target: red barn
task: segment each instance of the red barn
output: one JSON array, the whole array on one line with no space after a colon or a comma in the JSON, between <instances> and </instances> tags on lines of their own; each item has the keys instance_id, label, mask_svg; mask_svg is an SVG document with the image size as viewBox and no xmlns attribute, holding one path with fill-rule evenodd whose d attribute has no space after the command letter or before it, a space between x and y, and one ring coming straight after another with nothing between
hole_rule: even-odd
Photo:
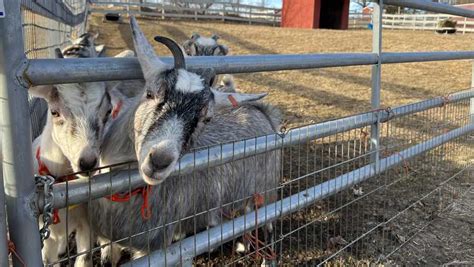
<instances>
[{"instance_id":1,"label":"red barn","mask_svg":"<svg viewBox=\"0 0 474 267\"><path fill-rule=\"evenodd\" d=\"M316 28L339 29L348 29L349 10L350 0L283 0L282 15L282 27L299 28Z\"/></svg>"}]
</instances>

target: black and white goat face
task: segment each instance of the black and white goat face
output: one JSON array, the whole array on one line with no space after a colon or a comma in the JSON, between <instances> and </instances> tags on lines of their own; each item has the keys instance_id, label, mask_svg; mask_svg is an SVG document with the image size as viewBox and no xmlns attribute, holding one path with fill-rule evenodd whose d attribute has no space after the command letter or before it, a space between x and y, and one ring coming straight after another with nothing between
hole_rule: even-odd
<instances>
[{"instance_id":1,"label":"black and white goat face","mask_svg":"<svg viewBox=\"0 0 474 267\"><path fill-rule=\"evenodd\" d=\"M200 74L194 73L186 70L184 55L178 44L168 38L157 36L155 40L167 46L171 51L175 60L174 68L169 68L156 56L152 47L148 42L138 26L136 21L132 16L131 21L132 33L137 54L146 82L144 94L136 110L134 120L135 148L141 175L148 184L158 184L164 181L175 168L180 157L192 143L193 139L199 134L201 128L212 119L215 110L220 108L236 106L240 103L262 99L267 94L249 94L227 93L216 91L209 87L209 79L215 75L214 71L209 69Z\"/></svg>"}]
</instances>

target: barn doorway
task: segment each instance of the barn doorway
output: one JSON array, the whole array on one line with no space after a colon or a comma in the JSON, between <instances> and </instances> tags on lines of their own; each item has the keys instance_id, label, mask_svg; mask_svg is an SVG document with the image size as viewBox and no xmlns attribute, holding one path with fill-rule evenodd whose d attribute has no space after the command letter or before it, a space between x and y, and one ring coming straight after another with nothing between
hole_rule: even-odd
<instances>
[{"instance_id":1,"label":"barn doorway","mask_svg":"<svg viewBox=\"0 0 474 267\"><path fill-rule=\"evenodd\" d=\"M319 28L334 29L341 29L345 28L344 25L344 20L343 16L346 15L344 11L347 0L321 0L320 13Z\"/></svg>"}]
</instances>

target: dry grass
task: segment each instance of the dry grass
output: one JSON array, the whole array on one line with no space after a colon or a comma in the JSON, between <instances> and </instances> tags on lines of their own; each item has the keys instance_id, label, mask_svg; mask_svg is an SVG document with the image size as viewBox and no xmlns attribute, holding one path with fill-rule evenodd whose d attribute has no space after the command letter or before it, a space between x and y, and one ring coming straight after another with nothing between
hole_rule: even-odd
<instances>
[{"instance_id":1,"label":"dry grass","mask_svg":"<svg viewBox=\"0 0 474 267\"><path fill-rule=\"evenodd\" d=\"M236 75L238 89L245 92L269 92L268 101L280 107L285 113L290 123L315 122L370 110L370 65L361 67L331 68L313 70L268 72ZM140 25L149 39L158 34L169 36L180 42L185 41L194 31L206 36L217 32L221 37L221 42L229 46L232 55L251 54L309 53L366 52L371 51L371 31L365 30L348 31L291 29L216 22L203 22L146 20L140 19ZM430 97L439 96L470 87L471 73L471 63L467 61L451 61L447 62L414 63L389 65L383 66L382 99L383 106L395 106L421 100ZM409 31L391 31L384 31L383 51L420 51L473 50L473 35L438 35L433 32ZM128 23L102 22L102 17L93 15L90 22L90 30L101 32L98 43L105 43L108 55L114 55L126 48L133 49ZM164 48L155 43L156 49L159 55L169 54Z\"/></svg>"}]
</instances>

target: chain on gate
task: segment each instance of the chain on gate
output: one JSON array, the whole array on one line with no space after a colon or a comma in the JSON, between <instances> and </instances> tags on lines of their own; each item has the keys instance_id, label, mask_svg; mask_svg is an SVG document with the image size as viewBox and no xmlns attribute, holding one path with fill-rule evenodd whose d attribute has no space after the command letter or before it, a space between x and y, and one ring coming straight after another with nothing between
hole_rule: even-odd
<instances>
[{"instance_id":1,"label":"chain on gate","mask_svg":"<svg viewBox=\"0 0 474 267\"><path fill-rule=\"evenodd\" d=\"M44 194L43 205L43 225L39 231L41 240L41 248L44 244L44 240L48 239L50 235L50 231L49 227L53 222L53 200L54 202L53 193L53 184L55 183L55 179L51 176L47 175L42 176L40 175L35 175L35 182L38 190L42 189Z\"/></svg>"}]
</instances>

